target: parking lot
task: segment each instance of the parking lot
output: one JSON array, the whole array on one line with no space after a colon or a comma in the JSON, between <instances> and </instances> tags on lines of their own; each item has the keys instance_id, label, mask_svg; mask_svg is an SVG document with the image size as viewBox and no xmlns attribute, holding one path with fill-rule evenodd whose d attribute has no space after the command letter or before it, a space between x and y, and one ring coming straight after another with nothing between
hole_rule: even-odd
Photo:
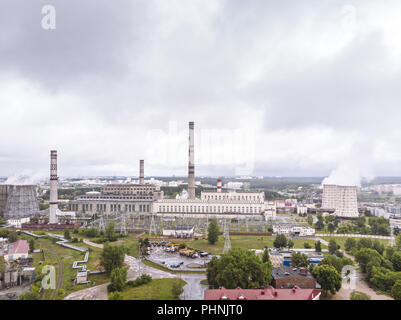
<instances>
[{"instance_id":1,"label":"parking lot","mask_svg":"<svg viewBox=\"0 0 401 320\"><path fill-rule=\"evenodd\" d=\"M164 247L160 246L153 246L150 251L150 254L147 258L152 261L165 266L170 269L175 270L195 271L197 270L201 271L206 269L207 264L211 259L213 255L209 255L205 257L198 257L194 258L180 255L178 250L174 252L166 252Z\"/></svg>"}]
</instances>

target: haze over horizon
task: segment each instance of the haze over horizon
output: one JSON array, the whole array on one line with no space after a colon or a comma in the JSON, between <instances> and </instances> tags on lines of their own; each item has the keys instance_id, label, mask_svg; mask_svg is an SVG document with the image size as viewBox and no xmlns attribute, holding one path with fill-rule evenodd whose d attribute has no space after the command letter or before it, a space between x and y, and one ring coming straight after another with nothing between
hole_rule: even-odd
<instances>
[{"instance_id":1,"label":"haze over horizon","mask_svg":"<svg viewBox=\"0 0 401 320\"><path fill-rule=\"evenodd\" d=\"M186 1L138 0L42 1L2 0L0 6L0 176L26 175L48 177L50 149L59 150L59 176L138 176L140 159L145 159L145 176L187 176L188 121L195 121L195 176L226 176L230 175L328 177L331 182L355 184L363 177L401 176L401 112L400 105L401 51L401 21L397 18L401 2L392 0L386 2L357 0L321 2L316 0L307 2L251 0ZM42 7L49 3L55 7L57 14L57 27L54 31L41 29Z\"/></svg>"}]
</instances>

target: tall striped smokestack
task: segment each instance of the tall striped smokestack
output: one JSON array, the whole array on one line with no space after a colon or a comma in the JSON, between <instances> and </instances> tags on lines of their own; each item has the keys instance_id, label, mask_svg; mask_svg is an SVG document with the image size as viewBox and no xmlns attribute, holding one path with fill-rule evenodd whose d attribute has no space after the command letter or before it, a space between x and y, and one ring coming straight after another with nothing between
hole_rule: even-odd
<instances>
[{"instance_id":1,"label":"tall striped smokestack","mask_svg":"<svg viewBox=\"0 0 401 320\"><path fill-rule=\"evenodd\" d=\"M222 192L222 180L221 179L217 179L217 192Z\"/></svg>"},{"instance_id":2,"label":"tall striped smokestack","mask_svg":"<svg viewBox=\"0 0 401 320\"><path fill-rule=\"evenodd\" d=\"M57 151L53 150L52 150L50 155L51 159L50 164L50 198L49 219L49 224L53 224L57 223L57 218L56 214L58 206L58 187L57 166Z\"/></svg>"},{"instance_id":3,"label":"tall striped smokestack","mask_svg":"<svg viewBox=\"0 0 401 320\"><path fill-rule=\"evenodd\" d=\"M195 199L195 176L194 155L194 122L189 122L189 153L188 174L188 198L191 199Z\"/></svg>"},{"instance_id":4,"label":"tall striped smokestack","mask_svg":"<svg viewBox=\"0 0 401 320\"><path fill-rule=\"evenodd\" d=\"M144 184L144 160L140 160L140 171L139 180L139 184L142 184L140 185Z\"/></svg>"}]
</instances>

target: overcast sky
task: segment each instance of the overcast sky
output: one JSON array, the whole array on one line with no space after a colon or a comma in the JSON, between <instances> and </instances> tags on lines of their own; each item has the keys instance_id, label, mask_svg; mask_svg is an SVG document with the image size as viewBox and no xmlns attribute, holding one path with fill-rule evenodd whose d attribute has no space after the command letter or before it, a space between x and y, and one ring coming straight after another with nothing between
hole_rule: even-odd
<instances>
[{"instance_id":1,"label":"overcast sky","mask_svg":"<svg viewBox=\"0 0 401 320\"><path fill-rule=\"evenodd\" d=\"M139 159L145 159L145 175L185 175L187 171L187 121L195 121L196 147L196 174L203 175L328 176L334 169L334 175L351 177L387 175L401 175L401 1L361 1L175 0L0 0L0 177L21 174L48 175L50 148L59 151L59 176L93 175L138 175ZM52 4L56 10L56 30L42 29L42 6Z\"/></svg>"}]
</instances>

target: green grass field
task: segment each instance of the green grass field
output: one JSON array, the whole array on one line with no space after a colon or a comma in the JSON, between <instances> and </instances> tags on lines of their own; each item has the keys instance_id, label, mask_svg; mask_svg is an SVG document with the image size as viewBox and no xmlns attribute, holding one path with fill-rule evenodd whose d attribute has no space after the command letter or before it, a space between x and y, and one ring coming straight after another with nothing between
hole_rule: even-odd
<instances>
[{"instance_id":1,"label":"green grass field","mask_svg":"<svg viewBox=\"0 0 401 320\"><path fill-rule=\"evenodd\" d=\"M232 248L239 247L249 249L262 249L266 246L270 248L274 247L273 243L275 239L275 236L253 236L232 235L230 238ZM216 244L212 245L208 243L207 239L196 240L194 241L188 242L188 246L195 249L208 252L214 254L221 254L223 250L225 241L223 236L219 236L219 240ZM310 244L313 248L316 241L312 240L304 239L291 239L294 243L294 248L304 248L304 243L306 242ZM327 247L322 245L322 249Z\"/></svg>"},{"instance_id":2,"label":"green grass field","mask_svg":"<svg viewBox=\"0 0 401 320\"><path fill-rule=\"evenodd\" d=\"M74 287L72 280L75 279L77 270L72 269L73 261L84 259L84 253L80 252L60 246L47 239L41 238L35 240L35 249L44 249L46 261L43 261L43 253L36 253L32 254L34 261L33 267L38 267L41 263L45 262L55 266L56 271L57 280L59 276L59 265L57 257L59 257L63 266L63 281L59 292L55 294L53 290L49 289L44 291L43 298L44 300L61 299L63 298L72 292L84 289L96 285L102 284L109 281L105 274L93 275L89 277L89 280L93 282L93 284L81 285L75 285ZM99 269L100 257L101 249L97 248L91 247L83 243L77 243L76 246L84 248L90 248L89 260L87 264L87 269L95 271ZM24 239L29 240L32 238L27 235L20 235Z\"/></svg>"},{"instance_id":3,"label":"green grass field","mask_svg":"<svg viewBox=\"0 0 401 320\"><path fill-rule=\"evenodd\" d=\"M165 279L154 279L149 283L138 287L130 288L125 288L122 293L124 300L175 300L175 299L172 293L172 286L175 281L179 281L182 287L185 286L186 282L178 278L169 278Z\"/></svg>"},{"instance_id":4,"label":"green grass field","mask_svg":"<svg viewBox=\"0 0 401 320\"><path fill-rule=\"evenodd\" d=\"M345 243L348 238L349 237L320 237L324 240L328 241L328 242L332 239L334 239L338 245L340 245L342 250L345 250ZM382 244L384 244L386 247L390 245L389 240L380 239L376 239ZM357 241L363 238L352 238L355 239ZM377 240L375 239L371 239L372 241Z\"/></svg>"}]
</instances>

